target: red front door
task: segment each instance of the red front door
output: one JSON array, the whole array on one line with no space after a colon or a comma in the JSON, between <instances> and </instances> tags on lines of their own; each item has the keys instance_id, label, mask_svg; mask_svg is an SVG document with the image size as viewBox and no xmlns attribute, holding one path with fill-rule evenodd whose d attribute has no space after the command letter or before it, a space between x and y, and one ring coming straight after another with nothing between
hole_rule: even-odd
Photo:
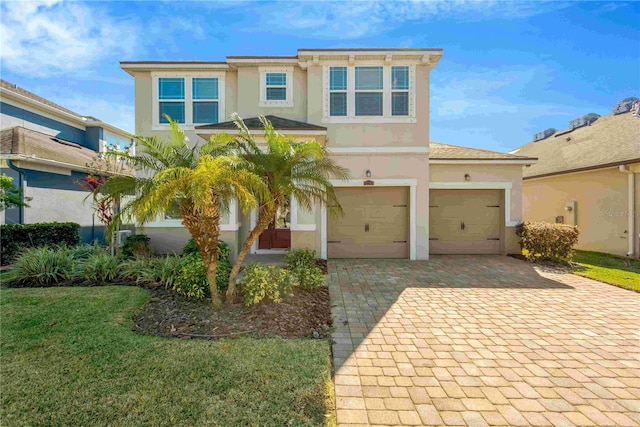
<instances>
[{"instance_id":1,"label":"red front door","mask_svg":"<svg viewBox=\"0 0 640 427\"><path fill-rule=\"evenodd\" d=\"M258 249L287 249L291 247L290 213L288 202L284 207L279 210L274 219L269 225L269 227L259 236Z\"/></svg>"}]
</instances>

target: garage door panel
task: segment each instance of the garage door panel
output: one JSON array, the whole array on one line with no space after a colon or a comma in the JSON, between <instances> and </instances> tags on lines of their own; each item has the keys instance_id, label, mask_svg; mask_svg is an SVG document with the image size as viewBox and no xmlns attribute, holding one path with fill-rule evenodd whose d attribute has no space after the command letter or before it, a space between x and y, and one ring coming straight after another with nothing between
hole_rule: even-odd
<instances>
[{"instance_id":1,"label":"garage door panel","mask_svg":"<svg viewBox=\"0 0 640 427\"><path fill-rule=\"evenodd\" d=\"M384 187L364 188L336 188L336 195L344 211L344 215L336 218L329 218L327 239L328 243L328 256L336 258L406 258L408 253L408 187Z\"/></svg>"},{"instance_id":2,"label":"garage door panel","mask_svg":"<svg viewBox=\"0 0 640 427\"><path fill-rule=\"evenodd\" d=\"M498 190L431 190L430 195L430 252L434 254L477 254L500 253L501 207L502 193Z\"/></svg>"}]
</instances>

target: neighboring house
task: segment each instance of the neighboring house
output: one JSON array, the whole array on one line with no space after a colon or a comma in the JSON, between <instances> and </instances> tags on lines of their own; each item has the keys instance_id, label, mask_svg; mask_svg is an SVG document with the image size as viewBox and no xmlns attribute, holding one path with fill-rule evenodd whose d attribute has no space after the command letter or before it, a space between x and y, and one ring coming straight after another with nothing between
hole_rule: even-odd
<instances>
[{"instance_id":1,"label":"neighboring house","mask_svg":"<svg viewBox=\"0 0 640 427\"><path fill-rule=\"evenodd\" d=\"M579 249L638 257L640 253L640 117L634 116L628 109L614 108L614 114L601 117L594 115L570 122L570 128L560 131L551 130L536 135L539 140L527 144L512 152L519 155L539 157L539 162L524 170L524 219L530 221L559 222L578 226L580 230Z\"/></svg>"},{"instance_id":2,"label":"neighboring house","mask_svg":"<svg viewBox=\"0 0 640 427\"><path fill-rule=\"evenodd\" d=\"M251 249L253 253L284 251L290 248L314 248L323 257L384 257L427 259L431 253L506 253L519 251L513 227L522 219L522 167L535 162L532 158L429 142L429 76L442 54L442 49L299 49L296 56L229 56L224 62L172 61L122 62L121 67L135 78L136 134L166 136L168 127L163 112L182 123L192 143L200 143L218 133L238 133L230 121L232 112L238 112L258 139L263 133L257 117L264 114L272 121L276 130L300 140L313 139L325 144L337 162L351 170L352 178L349 182L334 181L344 216L333 216L323 205L308 213L293 199ZM179 250L189 236L178 218L167 216L147 225L145 231L158 251ZM222 225L222 237L236 251L257 219L255 212L242 213L234 205Z\"/></svg>"},{"instance_id":3,"label":"neighboring house","mask_svg":"<svg viewBox=\"0 0 640 427\"><path fill-rule=\"evenodd\" d=\"M71 221L81 224L81 238L86 242L104 238L104 228L94 214L88 192L77 183L88 175L87 165L95 165L98 154L113 149L133 149L133 136L123 130L91 117L82 116L6 81L0 79L0 128L1 136L0 159L0 171L14 178L14 183L22 188L24 196L31 197L28 208L10 209L0 213L0 224L16 223L61 222Z\"/></svg>"}]
</instances>

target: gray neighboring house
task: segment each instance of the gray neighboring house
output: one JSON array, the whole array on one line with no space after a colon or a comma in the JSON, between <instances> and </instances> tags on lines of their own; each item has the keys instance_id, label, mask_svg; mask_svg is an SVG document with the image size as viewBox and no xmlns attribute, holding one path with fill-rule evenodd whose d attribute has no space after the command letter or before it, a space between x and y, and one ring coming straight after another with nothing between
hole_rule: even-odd
<instances>
[{"instance_id":1,"label":"gray neighboring house","mask_svg":"<svg viewBox=\"0 0 640 427\"><path fill-rule=\"evenodd\" d=\"M86 165L94 163L100 153L115 149L123 150L134 149L134 136L119 128L94 118L78 114L4 80L0 80L0 172L13 177L15 185L22 187L25 197L31 197L30 207L0 211L0 224L52 222L75 222L80 224L82 241L87 242L104 239L104 227L95 216L88 197L89 193L77 182L86 177L89 171Z\"/></svg>"}]
</instances>

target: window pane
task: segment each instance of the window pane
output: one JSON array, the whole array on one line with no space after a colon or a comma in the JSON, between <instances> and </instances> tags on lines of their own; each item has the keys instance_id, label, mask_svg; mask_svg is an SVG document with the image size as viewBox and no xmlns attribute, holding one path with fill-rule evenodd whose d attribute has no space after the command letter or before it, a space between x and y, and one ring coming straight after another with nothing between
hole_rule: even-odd
<instances>
[{"instance_id":1,"label":"window pane","mask_svg":"<svg viewBox=\"0 0 640 427\"><path fill-rule=\"evenodd\" d=\"M185 109L184 102L159 102L159 115L160 113L159 122L162 123L169 123L164 116L166 114L173 120L177 121L179 123L185 123Z\"/></svg>"},{"instance_id":2,"label":"window pane","mask_svg":"<svg viewBox=\"0 0 640 427\"><path fill-rule=\"evenodd\" d=\"M355 72L356 86L356 90L383 90L383 67L356 67Z\"/></svg>"},{"instance_id":3,"label":"window pane","mask_svg":"<svg viewBox=\"0 0 640 427\"><path fill-rule=\"evenodd\" d=\"M170 99L184 99L184 78L159 78L159 99L167 100Z\"/></svg>"},{"instance_id":4,"label":"window pane","mask_svg":"<svg viewBox=\"0 0 640 427\"><path fill-rule=\"evenodd\" d=\"M408 116L408 92L397 92L392 94L392 116Z\"/></svg>"},{"instance_id":5,"label":"window pane","mask_svg":"<svg viewBox=\"0 0 640 427\"><path fill-rule=\"evenodd\" d=\"M177 219L181 219L181 214L179 204L175 202L171 204L171 205L165 212L164 219L166 220Z\"/></svg>"},{"instance_id":6,"label":"window pane","mask_svg":"<svg viewBox=\"0 0 640 427\"><path fill-rule=\"evenodd\" d=\"M192 83L193 95L193 99L218 99L218 78L193 78Z\"/></svg>"},{"instance_id":7,"label":"window pane","mask_svg":"<svg viewBox=\"0 0 640 427\"><path fill-rule=\"evenodd\" d=\"M347 94L343 92L341 93L330 93L330 116L347 116Z\"/></svg>"},{"instance_id":8,"label":"window pane","mask_svg":"<svg viewBox=\"0 0 640 427\"><path fill-rule=\"evenodd\" d=\"M392 69L392 89L399 89L397 90L409 89L409 70L407 66L393 66Z\"/></svg>"},{"instance_id":9,"label":"window pane","mask_svg":"<svg viewBox=\"0 0 640 427\"><path fill-rule=\"evenodd\" d=\"M266 73L266 84L270 86L286 86L286 73Z\"/></svg>"},{"instance_id":10,"label":"window pane","mask_svg":"<svg viewBox=\"0 0 640 427\"><path fill-rule=\"evenodd\" d=\"M218 123L218 102L193 102L193 123L202 123L211 124Z\"/></svg>"},{"instance_id":11,"label":"window pane","mask_svg":"<svg viewBox=\"0 0 640 427\"><path fill-rule=\"evenodd\" d=\"M330 67L330 90L347 90L347 67Z\"/></svg>"},{"instance_id":12,"label":"window pane","mask_svg":"<svg viewBox=\"0 0 640 427\"><path fill-rule=\"evenodd\" d=\"M266 91L266 100L286 100L286 88L267 88Z\"/></svg>"},{"instance_id":13,"label":"window pane","mask_svg":"<svg viewBox=\"0 0 640 427\"><path fill-rule=\"evenodd\" d=\"M355 112L356 116L381 116L383 113L383 97L382 93L355 93Z\"/></svg>"}]
</instances>

